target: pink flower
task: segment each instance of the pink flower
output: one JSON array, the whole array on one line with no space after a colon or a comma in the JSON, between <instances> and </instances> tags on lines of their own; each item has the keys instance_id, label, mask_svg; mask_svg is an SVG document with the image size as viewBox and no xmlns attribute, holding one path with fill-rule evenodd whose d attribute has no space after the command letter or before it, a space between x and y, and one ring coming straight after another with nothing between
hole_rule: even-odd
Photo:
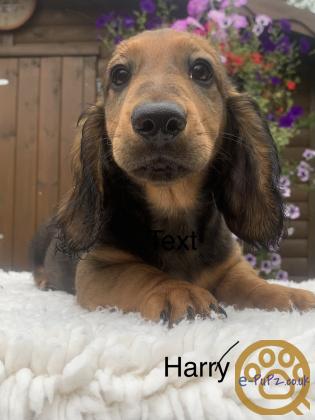
<instances>
[{"instance_id":1,"label":"pink flower","mask_svg":"<svg viewBox=\"0 0 315 420\"><path fill-rule=\"evenodd\" d=\"M215 10L211 10L208 14L208 18L213 21L221 28L225 28L229 27L232 23L232 21L231 17L226 16L226 14L222 11Z\"/></svg>"},{"instance_id":2,"label":"pink flower","mask_svg":"<svg viewBox=\"0 0 315 420\"><path fill-rule=\"evenodd\" d=\"M239 29L244 28L248 26L248 22L245 16L244 16L237 14L233 14L231 15L232 23L233 27L237 29Z\"/></svg>"},{"instance_id":3,"label":"pink flower","mask_svg":"<svg viewBox=\"0 0 315 420\"><path fill-rule=\"evenodd\" d=\"M308 181L310 177L310 173L308 169L302 167L298 167L297 170L297 175L303 183Z\"/></svg>"},{"instance_id":4,"label":"pink flower","mask_svg":"<svg viewBox=\"0 0 315 420\"><path fill-rule=\"evenodd\" d=\"M184 31L188 29L191 27L202 29L203 29L202 25L194 18L189 16L185 19L178 20L173 23L171 27L176 30L180 31Z\"/></svg>"},{"instance_id":5,"label":"pink flower","mask_svg":"<svg viewBox=\"0 0 315 420\"><path fill-rule=\"evenodd\" d=\"M204 13L207 9L209 5L209 0L191 0L188 2L187 9L188 15L194 17L198 17Z\"/></svg>"}]
</instances>

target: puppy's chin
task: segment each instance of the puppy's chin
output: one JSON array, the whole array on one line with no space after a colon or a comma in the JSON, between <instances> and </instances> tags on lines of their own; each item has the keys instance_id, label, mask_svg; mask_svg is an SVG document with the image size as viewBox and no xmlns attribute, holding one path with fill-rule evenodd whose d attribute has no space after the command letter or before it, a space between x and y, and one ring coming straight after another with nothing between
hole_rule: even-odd
<instances>
[{"instance_id":1,"label":"puppy's chin","mask_svg":"<svg viewBox=\"0 0 315 420\"><path fill-rule=\"evenodd\" d=\"M186 166L180 162L172 159L160 157L140 162L134 167L130 173L134 178L147 182L158 185L163 185L171 183L185 177L191 173L191 169Z\"/></svg>"}]
</instances>

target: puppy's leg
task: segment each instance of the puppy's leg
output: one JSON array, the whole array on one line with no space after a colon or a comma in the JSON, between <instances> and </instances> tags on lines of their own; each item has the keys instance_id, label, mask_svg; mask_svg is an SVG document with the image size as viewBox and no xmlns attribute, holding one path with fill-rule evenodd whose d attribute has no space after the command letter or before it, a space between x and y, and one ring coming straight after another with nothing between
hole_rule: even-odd
<instances>
[{"instance_id":1,"label":"puppy's leg","mask_svg":"<svg viewBox=\"0 0 315 420\"><path fill-rule=\"evenodd\" d=\"M78 264L76 276L76 290L78 302L84 307L93 310L99 307L115 306L126 312L140 312L144 318L157 321L162 318L164 321L168 321L170 325L186 316L193 318L197 313L204 317L211 316L212 311L221 313L216 300L210 292L203 288L190 283L172 278L165 273L144 263L139 259L125 252L110 248L103 248L87 254Z\"/></svg>"},{"instance_id":2,"label":"puppy's leg","mask_svg":"<svg viewBox=\"0 0 315 420\"><path fill-rule=\"evenodd\" d=\"M272 284L260 278L255 271L246 260L242 259L227 271L224 275L214 291L214 294L218 301L240 308L257 308L269 310L277 309L283 311L287 311L295 308L304 311L315 308L315 295L309 291Z\"/></svg>"}]
</instances>

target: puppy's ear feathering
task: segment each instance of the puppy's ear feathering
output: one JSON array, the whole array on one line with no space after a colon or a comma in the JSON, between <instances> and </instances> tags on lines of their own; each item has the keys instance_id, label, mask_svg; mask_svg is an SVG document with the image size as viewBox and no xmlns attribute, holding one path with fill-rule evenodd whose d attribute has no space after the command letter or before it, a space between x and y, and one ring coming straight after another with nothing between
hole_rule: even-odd
<instances>
[{"instance_id":1,"label":"puppy's ear feathering","mask_svg":"<svg viewBox=\"0 0 315 420\"><path fill-rule=\"evenodd\" d=\"M257 104L246 94L234 92L227 100L227 121L224 129L222 145L214 162L215 197L218 208L223 214L230 230L241 239L255 246L260 246L267 248L277 245L283 229L283 205L278 186L280 171L277 149L266 122L262 118Z\"/></svg>"},{"instance_id":2,"label":"puppy's ear feathering","mask_svg":"<svg viewBox=\"0 0 315 420\"><path fill-rule=\"evenodd\" d=\"M105 130L104 107L100 103L89 108L86 112L82 114L79 120L78 125L80 129L80 133L74 145L73 154L72 168L74 180L74 185L61 204L53 222L58 229L59 235L59 243L58 248L64 252L71 255L75 255L90 248L95 242L100 231L102 223L104 191L103 178L103 163Z\"/></svg>"}]
</instances>

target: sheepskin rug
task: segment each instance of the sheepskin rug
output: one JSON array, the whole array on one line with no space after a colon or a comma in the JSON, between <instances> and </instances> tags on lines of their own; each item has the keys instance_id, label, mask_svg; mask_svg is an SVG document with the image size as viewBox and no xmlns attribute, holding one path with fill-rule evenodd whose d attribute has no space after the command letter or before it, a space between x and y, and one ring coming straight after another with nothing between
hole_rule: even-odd
<instances>
[{"instance_id":1,"label":"sheepskin rug","mask_svg":"<svg viewBox=\"0 0 315 420\"><path fill-rule=\"evenodd\" d=\"M170 420L175 419L208 420L279 419L279 416L263 416L251 412L237 397L234 384L234 365L238 357L247 346L261 339L280 339L288 341L300 349L308 361L311 371L311 383L308 399L311 403L311 411L305 410L304 419L315 419L315 311L304 314L292 313L267 312L256 310L237 311L227 307L228 319L183 321L172 329L145 321L137 314L125 315L117 311L104 310L91 313L79 307L74 297L62 292L43 292L36 289L30 273L0 272L0 420L119 420ZM175 363L180 355L184 361L217 361L236 340L240 342L225 357L230 363L225 379L219 384L219 373L215 371L213 377L179 377L176 371L165 377L165 356ZM294 286L306 288L315 292L315 279ZM297 418L294 412L281 417L292 419Z\"/></svg>"}]
</instances>

